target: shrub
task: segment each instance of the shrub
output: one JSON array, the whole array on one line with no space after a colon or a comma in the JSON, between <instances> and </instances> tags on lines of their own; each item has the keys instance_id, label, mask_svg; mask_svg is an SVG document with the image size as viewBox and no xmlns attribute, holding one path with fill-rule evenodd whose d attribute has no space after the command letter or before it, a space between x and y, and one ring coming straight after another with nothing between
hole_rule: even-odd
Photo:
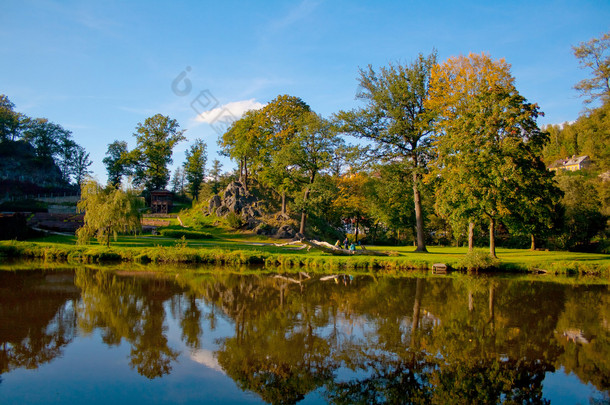
<instances>
[{"instance_id":1,"label":"shrub","mask_svg":"<svg viewBox=\"0 0 610 405\"><path fill-rule=\"evenodd\" d=\"M498 267L499 263L497 259L492 258L487 252L480 250L474 250L467 253L465 257L459 262L459 267L464 268L469 271L473 271L484 270L492 268Z\"/></svg>"},{"instance_id":2,"label":"shrub","mask_svg":"<svg viewBox=\"0 0 610 405\"><path fill-rule=\"evenodd\" d=\"M242 227L243 224L242 219L239 215L233 212L230 212L226 217L227 222L230 227L234 229L238 229Z\"/></svg>"}]
</instances>

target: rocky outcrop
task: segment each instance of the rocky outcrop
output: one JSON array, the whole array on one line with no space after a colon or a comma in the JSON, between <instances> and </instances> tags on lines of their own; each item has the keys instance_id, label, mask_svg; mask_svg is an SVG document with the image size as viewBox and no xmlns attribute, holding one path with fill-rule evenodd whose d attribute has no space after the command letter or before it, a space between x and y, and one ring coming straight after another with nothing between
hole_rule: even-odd
<instances>
[{"instance_id":1,"label":"rocky outcrop","mask_svg":"<svg viewBox=\"0 0 610 405\"><path fill-rule=\"evenodd\" d=\"M253 195L239 182L236 181L229 184L225 190L222 199L219 195L215 195L209 200L208 207L208 214L214 214L217 216L225 216L231 213L240 215L249 229L253 229L260 224L261 213L258 206L258 199Z\"/></svg>"}]
</instances>

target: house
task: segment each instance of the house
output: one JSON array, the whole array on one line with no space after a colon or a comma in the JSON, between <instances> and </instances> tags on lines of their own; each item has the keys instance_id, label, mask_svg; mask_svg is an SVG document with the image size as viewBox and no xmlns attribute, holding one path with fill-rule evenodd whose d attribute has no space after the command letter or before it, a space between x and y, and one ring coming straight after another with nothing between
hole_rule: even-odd
<instances>
[{"instance_id":1,"label":"house","mask_svg":"<svg viewBox=\"0 0 610 405\"><path fill-rule=\"evenodd\" d=\"M575 155L570 158L560 159L554 162L549 168L549 170L554 171L561 170L576 171L584 169L588 167L591 163L589 156L575 156Z\"/></svg>"},{"instance_id":2,"label":"house","mask_svg":"<svg viewBox=\"0 0 610 405\"><path fill-rule=\"evenodd\" d=\"M151 192L151 213L158 213L167 214L171 211L172 207L172 192L165 190L156 190Z\"/></svg>"}]
</instances>

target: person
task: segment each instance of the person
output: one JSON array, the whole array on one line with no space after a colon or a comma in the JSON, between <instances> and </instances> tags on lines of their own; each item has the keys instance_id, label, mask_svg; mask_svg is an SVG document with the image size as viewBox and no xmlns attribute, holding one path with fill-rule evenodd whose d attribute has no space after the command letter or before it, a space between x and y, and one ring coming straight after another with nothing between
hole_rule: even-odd
<instances>
[{"instance_id":1,"label":"person","mask_svg":"<svg viewBox=\"0 0 610 405\"><path fill-rule=\"evenodd\" d=\"M334 246L337 248L340 248L341 246L341 241L339 240L337 240Z\"/></svg>"},{"instance_id":2,"label":"person","mask_svg":"<svg viewBox=\"0 0 610 405\"><path fill-rule=\"evenodd\" d=\"M349 248L349 250L354 251L356 250L356 246L354 242L352 242Z\"/></svg>"},{"instance_id":3,"label":"person","mask_svg":"<svg viewBox=\"0 0 610 405\"><path fill-rule=\"evenodd\" d=\"M347 251L349 244L349 239L346 237L343 243L344 243L344 247Z\"/></svg>"}]
</instances>

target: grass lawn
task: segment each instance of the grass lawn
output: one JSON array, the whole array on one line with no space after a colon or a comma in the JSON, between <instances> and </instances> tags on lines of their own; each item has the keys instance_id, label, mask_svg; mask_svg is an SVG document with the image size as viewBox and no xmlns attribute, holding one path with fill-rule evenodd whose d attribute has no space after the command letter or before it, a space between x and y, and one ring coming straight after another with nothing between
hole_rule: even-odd
<instances>
[{"instance_id":1,"label":"grass lawn","mask_svg":"<svg viewBox=\"0 0 610 405\"><path fill-rule=\"evenodd\" d=\"M103 262L109 260L144 262L240 264L264 263L270 266L328 268L340 267L370 269L378 268L407 269L431 269L434 263L444 263L454 268L464 267L462 263L468 248L428 246L429 253L414 252L413 246L365 246L369 250L394 252L394 256L334 256L318 250L297 250L295 245L274 246L282 241L241 232L219 229L214 232L214 239L203 239L184 240L151 235L133 236L119 236L118 241L111 240L110 250L94 241L90 245L78 246L74 236L53 235L25 242L0 241L0 252L6 253L13 246L27 246L24 256L42 257L48 260L70 260L90 262ZM553 273L588 273L610 276L610 255L566 252L537 251L497 248L500 270L513 271L544 270ZM488 250L480 248L481 253Z\"/></svg>"},{"instance_id":2,"label":"grass lawn","mask_svg":"<svg viewBox=\"0 0 610 405\"><path fill-rule=\"evenodd\" d=\"M467 248L428 246L428 253L416 253L414 246L366 246L367 250L391 251L392 256L335 256L315 249L299 251L296 245L274 246L285 241L231 229L223 218L204 215L199 207L179 212L180 221L176 218L162 218L170 224L157 230L173 231L173 236L179 235L181 231L188 236L184 239L159 235L119 236L116 241L112 239L110 249L92 240L89 245L77 245L75 236L53 235L24 242L0 241L0 256L42 259L49 262L58 261L82 263L121 262L172 264L186 263L226 265L264 264L268 268L310 268L324 270L340 268L374 270L381 269L392 270L431 269L434 263L443 263L457 269L467 269L473 262L465 262ZM563 274L570 273L595 274L610 278L610 255L563 252L534 251L498 248L496 252L499 260L491 265L504 271L544 271ZM480 248L475 256L485 257L488 249Z\"/></svg>"}]
</instances>

